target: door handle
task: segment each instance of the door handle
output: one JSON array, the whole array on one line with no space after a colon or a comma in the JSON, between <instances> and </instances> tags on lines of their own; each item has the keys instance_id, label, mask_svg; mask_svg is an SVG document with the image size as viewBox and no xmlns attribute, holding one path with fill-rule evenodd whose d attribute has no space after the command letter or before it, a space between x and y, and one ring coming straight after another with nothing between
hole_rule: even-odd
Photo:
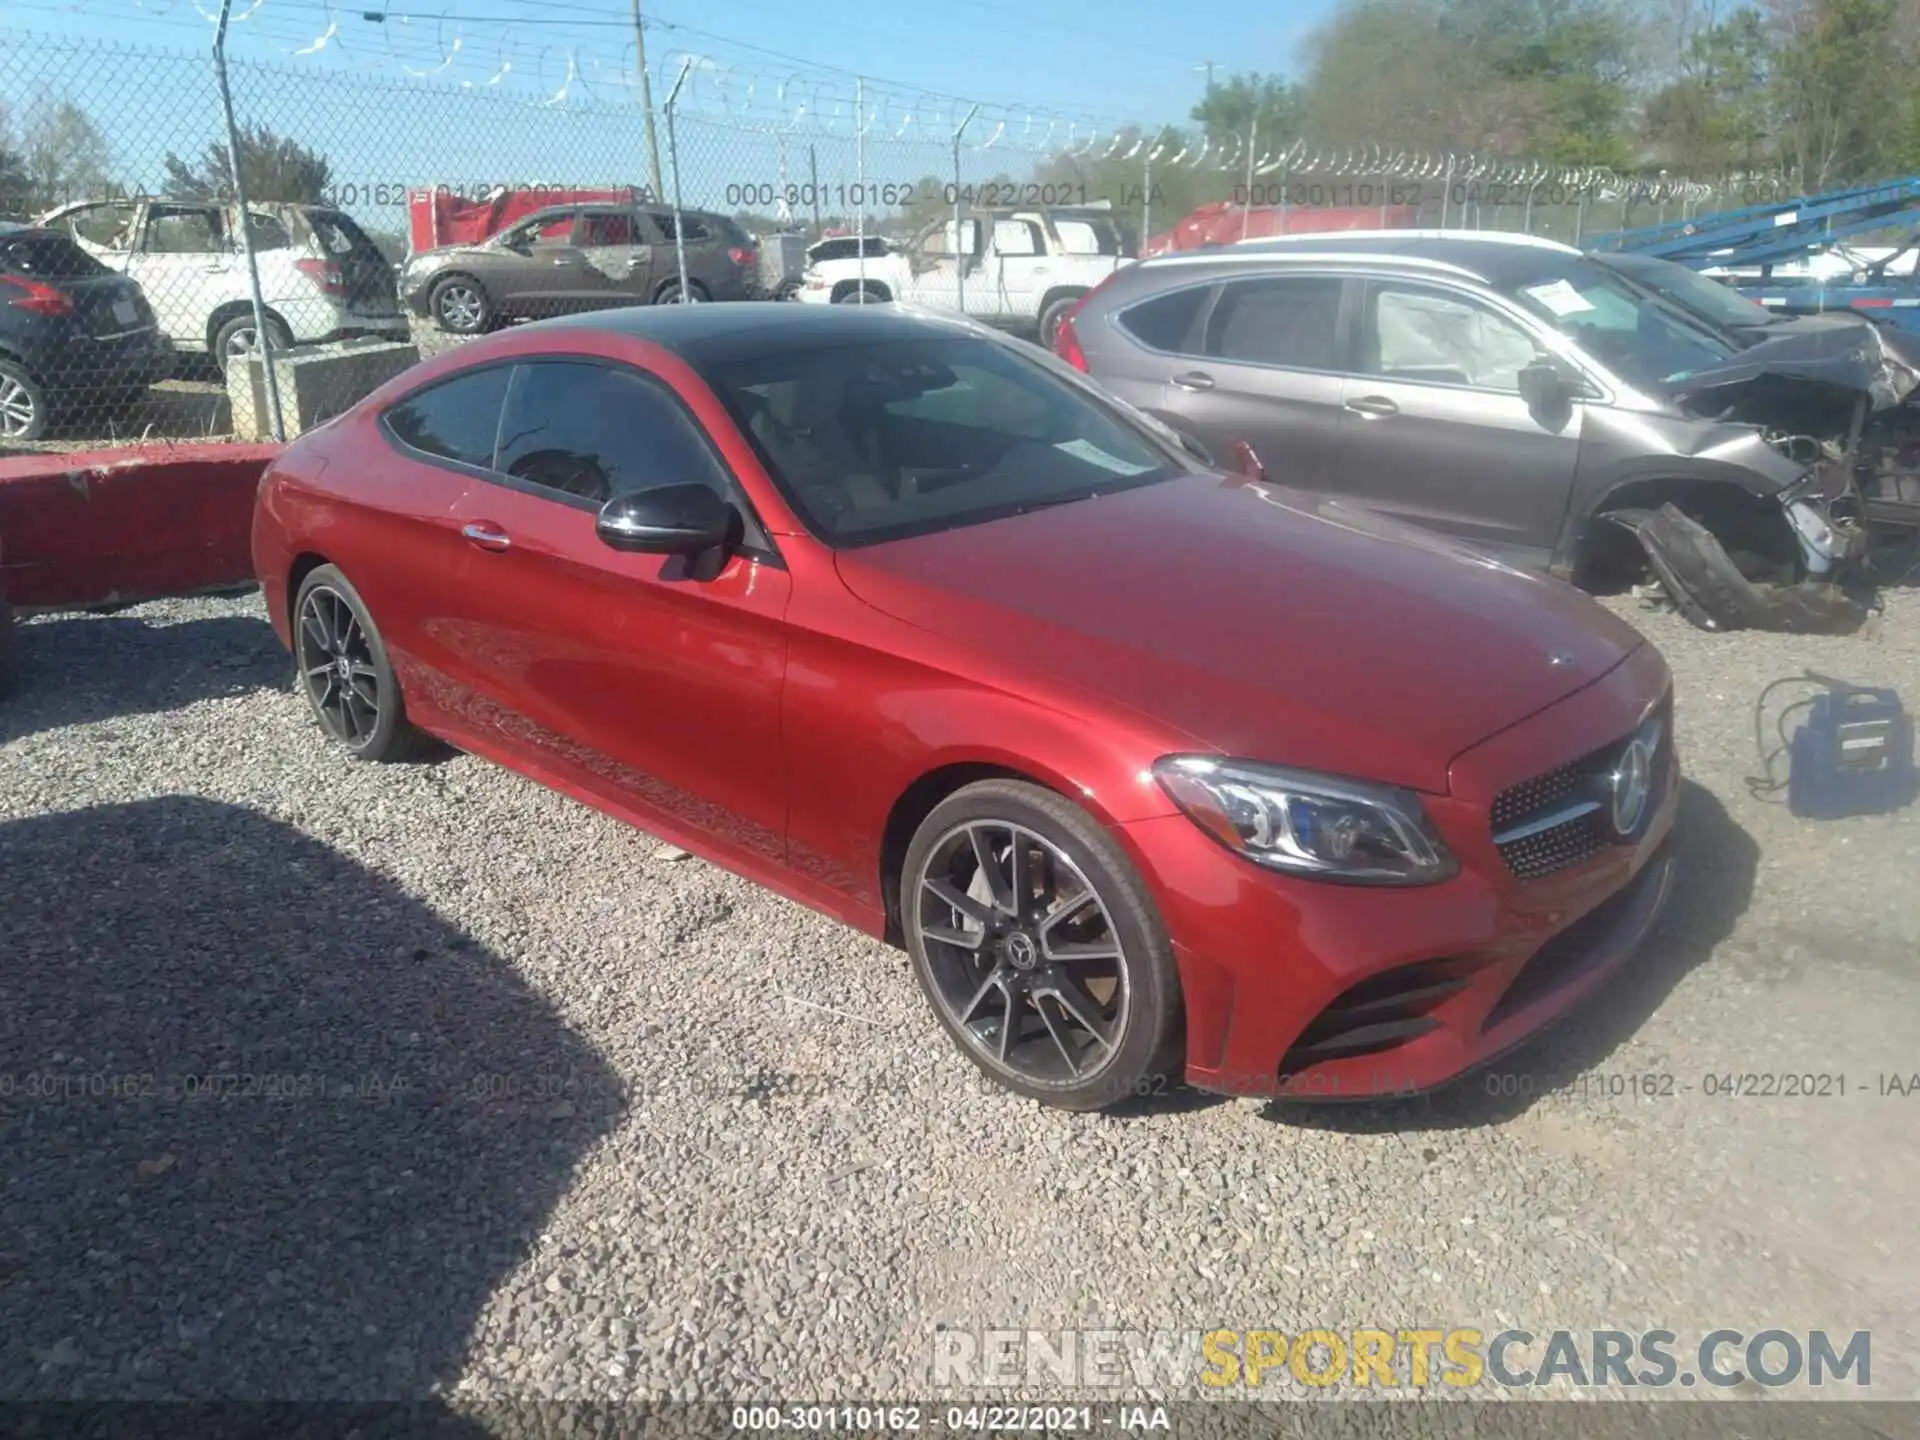
<instances>
[{"instance_id":1,"label":"door handle","mask_svg":"<svg viewBox=\"0 0 1920 1440\"><path fill-rule=\"evenodd\" d=\"M566 256L561 256L553 259L551 263L555 266L565 266L573 263L572 257Z\"/></svg>"},{"instance_id":2,"label":"door handle","mask_svg":"<svg viewBox=\"0 0 1920 1440\"><path fill-rule=\"evenodd\" d=\"M1201 372L1186 372L1172 377L1171 383L1184 390L1195 392L1211 391L1215 386L1215 382L1211 376Z\"/></svg>"},{"instance_id":3,"label":"door handle","mask_svg":"<svg viewBox=\"0 0 1920 1440\"><path fill-rule=\"evenodd\" d=\"M466 525L462 531L463 536L478 548L495 552L507 550L511 544L510 536L491 523L482 521Z\"/></svg>"},{"instance_id":4,"label":"door handle","mask_svg":"<svg viewBox=\"0 0 1920 1440\"><path fill-rule=\"evenodd\" d=\"M1368 418L1381 418L1399 413L1399 407L1394 401L1382 396L1364 396L1344 401L1344 408Z\"/></svg>"}]
</instances>

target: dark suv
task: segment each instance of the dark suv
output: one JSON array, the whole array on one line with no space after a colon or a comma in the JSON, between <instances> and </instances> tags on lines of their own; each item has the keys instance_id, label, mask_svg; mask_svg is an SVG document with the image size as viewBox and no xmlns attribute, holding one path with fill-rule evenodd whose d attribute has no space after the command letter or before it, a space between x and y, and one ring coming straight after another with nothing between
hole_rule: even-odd
<instances>
[{"instance_id":1,"label":"dark suv","mask_svg":"<svg viewBox=\"0 0 1920 1440\"><path fill-rule=\"evenodd\" d=\"M1589 581L1645 560L1692 620L1709 628L1809 628L1852 613L1822 581L1840 578L1869 551L1869 525L1920 525L1891 458L1912 445L1916 413L1902 404L1920 377L1896 337L1851 315L1735 330L1600 258L1549 241L1481 232L1403 231L1302 236L1157 258L1126 268L1088 297L1056 340L1055 351L1135 406L1165 421L1227 464L1260 469L1275 483L1346 500L1449 534L1498 559Z\"/></svg>"},{"instance_id":2,"label":"dark suv","mask_svg":"<svg viewBox=\"0 0 1920 1440\"><path fill-rule=\"evenodd\" d=\"M122 403L170 374L174 354L138 284L94 260L69 237L54 231L0 222L0 442L38 440L57 416Z\"/></svg>"},{"instance_id":3,"label":"dark suv","mask_svg":"<svg viewBox=\"0 0 1920 1440\"><path fill-rule=\"evenodd\" d=\"M685 253L686 285L682 292L675 214L670 209L602 204L579 204L545 208L480 243L444 247L410 256L398 276L401 294L411 311L458 335L480 333L503 321L643 304L751 299L757 264L755 241L731 218L711 212L679 211L677 232Z\"/></svg>"}]
</instances>

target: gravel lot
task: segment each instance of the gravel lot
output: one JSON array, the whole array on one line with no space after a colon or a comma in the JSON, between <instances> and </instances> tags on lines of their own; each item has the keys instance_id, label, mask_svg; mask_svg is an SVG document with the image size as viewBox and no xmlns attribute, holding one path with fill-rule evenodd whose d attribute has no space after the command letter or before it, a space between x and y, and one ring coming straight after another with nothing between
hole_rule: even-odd
<instances>
[{"instance_id":1,"label":"gravel lot","mask_svg":"<svg viewBox=\"0 0 1920 1440\"><path fill-rule=\"evenodd\" d=\"M1520 1095L1495 1097L1481 1081L1426 1101L1302 1112L1183 1094L1117 1118L1054 1114L987 1088L943 1040L898 954L471 756L381 769L348 763L310 725L255 596L160 603L109 616L40 618L21 629L22 689L0 712L0 1397L455 1395L855 1399L926 1395L935 1327L1401 1327L1873 1330L1873 1397L1920 1397L1920 1098L1870 1095L1878 1075L1920 1070L1920 810L1819 827L1750 796L1752 703L1761 683L1808 666L1920 696L1920 591L1905 590L1858 637L1710 636L1618 599L1674 664L1688 786L1679 836L1686 872L1658 942L1579 1019L1500 1066ZM1844 1073L1847 1098L1704 1098L1702 1076L1743 1072ZM1607 1095L1608 1076L1669 1072L1693 1092L1658 1100Z\"/></svg>"}]
</instances>

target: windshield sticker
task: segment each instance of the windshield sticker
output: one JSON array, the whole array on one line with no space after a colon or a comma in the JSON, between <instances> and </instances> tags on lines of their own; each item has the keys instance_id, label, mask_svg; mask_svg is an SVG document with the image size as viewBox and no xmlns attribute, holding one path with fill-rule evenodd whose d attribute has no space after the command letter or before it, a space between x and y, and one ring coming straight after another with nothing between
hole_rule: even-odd
<instances>
[{"instance_id":1,"label":"windshield sticker","mask_svg":"<svg viewBox=\"0 0 1920 1440\"><path fill-rule=\"evenodd\" d=\"M1054 449L1115 473L1125 475L1136 475L1148 473L1155 467L1131 463L1109 454L1083 439L1058 443Z\"/></svg>"},{"instance_id":2,"label":"windshield sticker","mask_svg":"<svg viewBox=\"0 0 1920 1440\"><path fill-rule=\"evenodd\" d=\"M1595 306L1580 294L1564 277L1549 284L1527 288L1525 293L1549 309L1555 316L1562 317L1594 310Z\"/></svg>"}]
</instances>

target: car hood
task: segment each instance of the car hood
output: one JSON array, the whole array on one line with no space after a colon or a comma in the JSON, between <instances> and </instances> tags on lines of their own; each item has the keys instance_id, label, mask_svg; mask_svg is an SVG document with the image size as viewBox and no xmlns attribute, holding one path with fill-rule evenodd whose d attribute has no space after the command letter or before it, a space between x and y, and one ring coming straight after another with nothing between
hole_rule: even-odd
<instances>
[{"instance_id":1,"label":"car hood","mask_svg":"<svg viewBox=\"0 0 1920 1440\"><path fill-rule=\"evenodd\" d=\"M854 594L883 613L976 648L1004 666L1003 684L1041 675L1108 698L1191 737L1195 747L1444 793L1449 764L1461 752L1595 681L1644 643L1635 630L1568 585L1516 571L1369 513L1232 477L1204 473L977 525L839 553L839 573Z\"/></svg>"},{"instance_id":2,"label":"car hood","mask_svg":"<svg viewBox=\"0 0 1920 1440\"><path fill-rule=\"evenodd\" d=\"M1900 404L1920 386L1920 347L1896 333L1854 315L1808 316L1782 327L1780 334L1767 336L1722 364L1668 376L1661 387L1672 399L1697 405L1736 406L1749 399L1780 400L1785 389L1804 388L1810 399L1823 392L1830 396L1870 395L1876 410Z\"/></svg>"}]
</instances>

